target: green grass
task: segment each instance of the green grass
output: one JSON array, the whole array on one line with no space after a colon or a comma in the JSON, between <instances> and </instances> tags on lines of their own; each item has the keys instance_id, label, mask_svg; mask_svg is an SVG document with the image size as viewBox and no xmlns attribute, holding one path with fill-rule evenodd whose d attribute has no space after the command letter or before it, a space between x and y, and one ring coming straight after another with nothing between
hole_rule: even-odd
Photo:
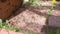
<instances>
[{"instance_id":1,"label":"green grass","mask_svg":"<svg viewBox=\"0 0 60 34\"><path fill-rule=\"evenodd\" d=\"M11 30L16 32L20 29L14 28L14 27L10 25L9 21L7 19L4 23L2 19L0 19L0 28L6 29L7 30Z\"/></svg>"},{"instance_id":2,"label":"green grass","mask_svg":"<svg viewBox=\"0 0 60 34\"><path fill-rule=\"evenodd\" d=\"M30 6L33 6L38 7L36 6L40 7L41 5L40 4L40 0L27 0L29 1L24 0L23 4Z\"/></svg>"},{"instance_id":3,"label":"green grass","mask_svg":"<svg viewBox=\"0 0 60 34\"><path fill-rule=\"evenodd\" d=\"M29 31L28 29L27 34L36 34L38 33L30 30Z\"/></svg>"},{"instance_id":4,"label":"green grass","mask_svg":"<svg viewBox=\"0 0 60 34\"><path fill-rule=\"evenodd\" d=\"M56 28L58 29L46 29L45 33L46 31L46 34L60 34L60 28Z\"/></svg>"},{"instance_id":5,"label":"green grass","mask_svg":"<svg viewBox=\"0 0 60 34\"><path fill-rule=\"evenodd\" d=\"M7 19L4 23L2 19L0 19L0 28L2 28L7 30L11 30L15 32L27 32L27 34L38 34L35 32L30 30L26 30L26 31L20 28L16 28L12 26L10 26L10 24L8 20Z\"/></svg>"},{"instance_id":6,"label":"green grass","mask_svg":"<svg viewBox=\"0 0 60 34\"><path fill-rule=\"evenodd\" d=\"M60 34L60 28L59 27L56 31L56 34Z\"/></svg>"}]
</instances>

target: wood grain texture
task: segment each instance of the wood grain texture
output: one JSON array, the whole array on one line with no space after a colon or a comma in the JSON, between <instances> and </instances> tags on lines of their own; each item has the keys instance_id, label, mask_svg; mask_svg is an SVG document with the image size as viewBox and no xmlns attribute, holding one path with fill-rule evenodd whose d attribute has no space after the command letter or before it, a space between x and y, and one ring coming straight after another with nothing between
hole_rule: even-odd
<instances>
[{"instance_id":1,"label":"wood grain texture","mask_svg":"<svg viewBox=\"0 0 60 34\"><path fill-rule=\"evenodd\" d=\"M4 20L11 15L13 11L14 11L19 7L20 7L21 4L23 0L2 0L4 1L0 0L0 18Z\"/></svg>"}]
</instances>

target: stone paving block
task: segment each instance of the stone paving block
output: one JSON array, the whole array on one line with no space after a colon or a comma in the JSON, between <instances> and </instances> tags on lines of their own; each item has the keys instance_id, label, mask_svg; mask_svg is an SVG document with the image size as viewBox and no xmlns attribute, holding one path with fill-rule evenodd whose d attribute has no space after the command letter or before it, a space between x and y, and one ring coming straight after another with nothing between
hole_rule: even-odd
<instances>
[{"instance_id":1,"label":"stone paving block","mask_svg":"<svg viewBox=\"0 0 60 34\"><path fill-rule=\"evenodd\" d=\"M20 32L14 32L10 30L8 30L2 29L0 32L0 34L24 34Z\"/></svg>"},{"instance_id":2,"label":"stone paving block","mask_svg":"<svg viewBox=\"0 0 60 34\"><path fill-rule=\"evenodd\" d=\"M0 34L8 34L7 30L3 29L0 31Z\"/></svg>"},{"instance_id":3,"label":"stone paving block","mask_svg":"<svg viewBox=\"0 0 60 34\"><path fill-rule=\"evenodd\" d=\"M52 13L53 16L60 16L60 10L53 10ZM58 8L57 7L57 9L58 9Z\"/></svg>"},{"instance_id":4,"label":"stone paving block","mask_svg":"<svg viewBox=\"0 0 60 34\"><path fill-rule=\"evenodd\" d=\"M60 27L60 11L58 10L54 10L51 12L52 16L49 16L48 21L48 25L51 26L56 27Z\"/></svg>"},{"instance_id":5,"label":"stone paving block","mask_svg":"<svg viewBox=\"0 0 60 34\"><path fill-rule=\"evenodd\" d=\"M48 26L56 27L60 27L60 16L50 16L48 20Z\"/></svg>"},{"instance_id":6,"label":"stone paving block","mask_svg":"<svg viewBox=\"0 0 60 34\"><path fill-rule=\"evenodd\" d=\"M36 31L42 34L41 32L43 27L46 26L46 17L42 15L40 15L28 10L26 10L24 11L18 15L11 19L10 20L15 27L20 28L31 30Z\"/></svg>"}]
</instances>

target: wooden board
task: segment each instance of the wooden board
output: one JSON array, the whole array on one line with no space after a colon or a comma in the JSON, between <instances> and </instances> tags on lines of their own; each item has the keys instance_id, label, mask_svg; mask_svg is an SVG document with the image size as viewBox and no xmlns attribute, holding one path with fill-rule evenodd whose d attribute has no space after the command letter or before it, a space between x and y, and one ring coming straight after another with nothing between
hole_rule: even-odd
<instances>
[{"instance_id":1,"label":"wooden board","mask_svg":"<svg viewBox=\"0 0 60 34\"><path fill-rule=\"evenodd\" d=\"M0 18L5 20L5 19L11 15L13 11L14 11L19 7L20 7L21 4L23 0L0 0Z\"/></svg>"}]
</instances>

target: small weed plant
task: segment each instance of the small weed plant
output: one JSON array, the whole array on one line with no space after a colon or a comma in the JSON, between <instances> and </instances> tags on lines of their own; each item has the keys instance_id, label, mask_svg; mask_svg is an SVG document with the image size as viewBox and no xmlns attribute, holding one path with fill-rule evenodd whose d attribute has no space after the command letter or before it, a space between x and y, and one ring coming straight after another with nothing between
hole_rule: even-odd
<instances>
[{"instance_id":1,"label":"small weed plant","mask_svg":"<svg viewBox=\"0 0 60 34\"><path fill-rule=\"evenodd\" d=\"M23 31L24 33L24 30L20 28L19 29L17 28L13 28L15 27L11 26L9 20L6 20L4 23L2 19L0 19L0 28L8 30L11 30L15 32L22 32ZM29 30L25 31L28 33L26 34L38 34L36 32Z\"/></svg>"},{"instance_id":2,"label":"small weed plant","mask_svg":"<svg viewBox=\"0 0 60 34\"><path fill-rule=\"evenodd\" d=\"M14 26L10 26L10 24L8 20L7 19L4 23L2 19L0 19L0 28L2 28L8 30L13 30L14 32L18 32L20 30L17 28L12 27Z\"/></svg>"}]
</instances>

